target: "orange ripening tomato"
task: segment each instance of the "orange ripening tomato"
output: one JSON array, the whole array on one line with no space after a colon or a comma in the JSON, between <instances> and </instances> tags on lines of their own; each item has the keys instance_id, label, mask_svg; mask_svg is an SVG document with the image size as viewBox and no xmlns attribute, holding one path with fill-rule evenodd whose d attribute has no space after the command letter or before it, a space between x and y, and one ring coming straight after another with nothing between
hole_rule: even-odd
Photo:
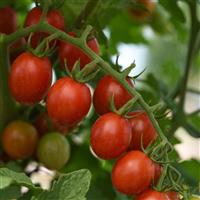
<instances>
[{"instance_id":1,"label":"orange ripening tomato","mask_svg":"<svg viewBox=\"0 0 200 200\"><path fill-rule=\"evenodd\" d=\"M135 7L133 6L129 8L129 12L132 18L136 21L140 22L144 22L148 20L151 16L152 13L155 9L156 5L154 1L152 0L137 0L133 1L135 2L142 7Z\"/></svg>"},{"instance_id":2,"label":"orange ripening tomato","mask_svg":"<svg viewBox=\"0 0 200 200\"><path fill-rule=\"evenodd\" d=\"M11 158L16 159L24 159L30 157L34 152L36 148L38 140L38 134L36 129L30 124L26 122L22 121L13 121L3 130L2 139L3 148L4 150Z\"/></svg>"}]
</instances>

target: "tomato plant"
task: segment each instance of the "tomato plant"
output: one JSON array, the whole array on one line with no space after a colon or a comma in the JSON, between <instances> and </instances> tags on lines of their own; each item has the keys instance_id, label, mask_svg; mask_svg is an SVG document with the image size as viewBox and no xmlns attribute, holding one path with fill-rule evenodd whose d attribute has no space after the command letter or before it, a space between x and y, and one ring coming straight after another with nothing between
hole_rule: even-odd
<instances>
[{"instance_id":1,"label":"tomato plant","mask_svg":"<svg viewBox=\"0 0 200 200\"><path fill-rule=\"evenodd\" d=\"M73 70L72 69L76 61L79 60L80 62L80 68L82 68L87 64L91 62L91 60L82 50L75 46L69 43L61 41L59 44L59 48L58 53L61 64L64 66L65 59L67 63L67 68L68 66L69 70ZM87 46L91 49L96 53L99 54L99 46L98 42L96 38L92 38L87 41ZM74 37L77 35L73 32L70 32L69 34Z\"/></svg>"},{"instance_id":2,"label":"tomato plant","mask_svg":"<svg viewBox=\"0 0 200 200\"><path fill-rule=\"evenodd\" d=\"M199 77L200 21L198 12L200 8L199 1L181 0L161 0L157 1L149 0L97 0L75 1L53 0L23 0L19 1L7 0L0 0L0 132L1 136L0 153L0 199L38 199L76 200L80 199L95 200L121 200L142 199L190 200L200 194L197 189L200 179L198 149L194 139L200 137L199 116L199 92L197 81ZM35 178L39 175L49 174L44 187L42 177L36 187ZM23 185L29 190L24 193L21 189ZM187 145L183 147L187 142L192 143L192 149Z\"/></svg>"},{"instance_id":3,"label":"tomato plant","mask_svg":"<svg viewBox=\"0 0 200 200\"><path fill-rule=\"evenodd\" d=\"M91 135L91 145L93 150L96 154L98 156L101 158L106 159L113 159L118 157L128 149L130 143L131 137L131 128L129 122L125 119L113 113L108 113L106 114L101 116L94 124L92 128Z\"/></svg>"},{"instance_id":4,"label":"tomato plant","mask_svg":"<svg viewBox=\"0 0 200 200\"><path fill-rule=\"evenodd\" d=\"M136 111L129 114L132 118L130 119L129 120L131 124L132 130L132 137L130 145L130 149L137 150L141 150L142 145L145 148L156 139L157 135L157 134L153 126L146 113L142 111Z\"/></svg>"},{"instance_id":5,"label":"tomato plant","mask_svg":"<svg viewBox=\"0 0 200 200\"><path fill-rule=\"evenodd\" d=\"M12 65L12 67L9 76L9 82L10 90L14 98L19 102L25 104L33 104L39 102L46 94L51 84L52 77L52 73L51 64L48 58L47 57L41 58L39 58L28 52L25 52L18 56ZM31 76L31 81L30 79Z\"/></svg>"},{"instance_id":6,"label":"tomato plant","mask_svg":"<svg viewBox=\"0 0 200 200\"><path fill-rule=\"evenodd\" d=\"M118 160L114 166L112 172L112 182L115 188L119 191L126 194L137 194L142 192L150 186L151 180L154 172L154 168L152 162L143 152L139 151L130 151L125 155Z\"/></svg>"},{"instance_id":7,"label":"tomato plant","mask_svg":"<svg viewBox=\"0 0 200 200\"><path fill-rule=\"evenodd\" d=\"M131 96L121 84L111 76L107 75L108 76L104 76L98 83L95 89L93 99L94 106L97 113L101 115L106 113L110 112L110 102L113 95L114 99L115 107L118 109L122 106L129 100L131 99ZM128 78L127 77L127 82L132 86L131 80Z\"/></svg>"},{"instance_id":8,"label":"tomato plant","mask_svg":"<svg viewBox=\"0 0 200 200\"><path fill-rule=\"evenodd\" d=\"M69 159L70 155L70 147L69 143L65 137L59 133L55 132L51 133L49 133L44 135L40 140L37 149L37 156L40 162L42 163L47 167L51 169L57 169L57 170L61 168L66 164Z\"/></svg>"},{"instance_id":9,"label":"tomato plant","mask_svg":"<svg viewBox=\"0 0 200 200\"><path fill-rule=\"evenodd\" d=\"M66 78L59 79L51 88L48 94L47 99L47 108L49 116L54 122L63 125L70 127L77 124L78 123L85 117L89 110L91 105L91 96L90 91L87 85L83 84L80 83L70 78L66 77Z\"/></svg>"},{"instance_id":10,"label":"tomato plant","mask_svg":"<svg viewBox=\"0 0 200 200\"><path fill-rule=\"evenodd\" d=\"M3 147L5 151L11 158L16 159L23 159L31 156L34 152L35 151L38 139L38 134L35 128L30 124L26 122L22 121L14 121L7 125L3 132L2 137L2 141Z\"/></svg>"}]
</instances>

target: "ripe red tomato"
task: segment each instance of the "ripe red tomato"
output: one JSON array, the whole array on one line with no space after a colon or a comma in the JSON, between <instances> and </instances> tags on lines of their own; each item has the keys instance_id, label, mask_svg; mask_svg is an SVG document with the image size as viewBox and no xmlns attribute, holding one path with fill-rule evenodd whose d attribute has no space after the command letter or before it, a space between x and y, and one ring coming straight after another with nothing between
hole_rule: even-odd
<instances>
[{"instance_id":1,"label":"ripe red tomato","mask_svg":"<svg viewBox=\"0 0 200 200\"><path fill-rule=\"evenodd\" d=\"M89 110L91 105L91 96L90 91L86 84L83 84L76 81L68 77L64 78L62 78L57 81L56 82L51 88L48 94L47 99L47 108L48 114L52 121L61 125L70 127L77 124L78 123L85 117Z\"/></svg>"},{"instance_id":2,"label":"ripe red tomato","mask_svg":"<svg viewBox=\"0 0 200 200\"><path fill-rule=\"evenodd\" d=\"M179 194L178 193L173 191L168 191L170 192L166 192L166 194L168 198L168 200L180 200Z\"/></svg>"},{"instance_id":3,"label":"ripe red tomato","mask_svg":"<svg viewBox=\"0 0 200 200\"><path fill-rule=\"evenodd\" d=\"M135 200L169 200L166 194L167 193L160 192L153 190L150 189L146 191L139 195Z\"/></svg>"},{"instance_id":4,"label":"ripe red tomato","mask_svg":"<svg viewBox=\"0 0 200 200\"><path fill-rule=\"evenodd\" d=\"M101 158L106 159L113 159L118 157L128 149L130 143L131 137L131 129L130 125L128 121L122 117L114 113L107 113L99 118L95 123L92 128L91 135L91 145L93 150L96 154L98 156Z\"/></svg>"},{"instance_id":5,"label":"ripe red tomato","mask_svg":"<svg viewBox=\"0 0 200 200\"><path fill-rule=\"evenodd\" d=\"M147 115L144 111L137 111L129 114L129 115L133 117L129 120L131 124L132 128L132 139L130 145L130 149L135 150L141 150L141 143L142 143L144 148L145 148L152 142L156 139L157 135L156 131L153 126Z\"/></svg>"},{"instance_id":6,"label":"ripe red tomato","mask_svg":"<svg viewBox=\"0 0 200 200\"><path fill-rule=\"evenodd\" d=\"M12 123L8 124L8 126L4 129L2 137L2 141L3 147L5 151L11 158L16 159L22 159L26 158L30 156L34 153L37 144L38 138L38 134L36 129L30 124L23 121L13 121Z\"/></svg>"},{"instance_id":7,"label":"ripe red tomato","mask_svg":"<svg viewBox=\"0 0 200 200\"><path fill-rule=\"evenodd\" d=\"M106 113L110 112L110 100L112 96L113 94L114 96L115 107L118 109L122 106L129 100L132 98L132 97L122 85L115 79L111 76L110 75L106 75L99 81L94 92L93 98L93 102L96 112L101 115ZM133 86L130 80L130 79L127 78L127 82L132 86Z\"/></svg>"},{"instance_id":8,"label":"ripe red tomato","mask_svg":"<svg viewBox=\"0 0 200 200\"><path fill-rule=\"evenodd\" d=\"M147 189L150 185L151 181L154 171L153 163L152 162L143 152L139 151L130 151L125 155L118 160L114 166L112 172L112 182L115 188L120 192L129 195L139 194L140 193Z\"/></svg>"},{"instance_id":9,"label":"ripe red tomato","mask_svg":"<svg viewBox=\"0 0 200 200\"><path fill-rule=\"evenodd\" d=\"M74 65L77 60L80 60L80 67L81 69L87 64L91 62L91 60L82 50L75 46L69 43L62 41L60 41L58 53L61 64L64 66L64 60L66 59L69 70L73 70L72 69ZM95 39L97 38L94 38L87 41L87 43L88 47L94 51L95 53L99 54L99 45L97 40ZM75 37L75 33L73 32L72 32L68 34Z\"/></svg>"},{"instance_id":10,"label":"ripe red tomato","mask_svg":"<svg viewBox=\"0 0 200 200\"><path fill-rule=\"evenodd\" d=\"M10 34L16 31L17 25L17 18L15 10L14 10L10 7L2 7L4 8L0 8L0 33Z\"/></svg>"},{"instance_id":11,"label":"ripe red tomato","mask_svg":"<svg viewBox=\"0 0 200 200\"><path fill-rule=\"evenodd\" d=\"M65 27L65 23L63 15L57 10L53 9L48 11L46 19L49 24L59 29L64 31ZM29 12L27 16L26 17L24 27L27 27L38 23L41 17L42 13L42 11L40 7L36 7L29 11ZM31 39L31 44L34 49L38 44L40 40L46 36L48 36L48 34L43 32L37 32L39 33L34 33L34 34Z\"/></svg>"},{"instance_id":12,"label":"ripe red tomato","mask_svg":"<svg viewBox=\"0 0 200 200\"><path fill-rule=\"evenodd\" d=\"M145 8L141 8L133 7L129 8L129 12L131 16L132 16L134 20L141 22L145 21L149 19L152 13L155 9L156 5L154 1L153 3L153 0L136 0L136 3L140 4Z\"/></svg>"},{"instance_id":13,"label":"ripe red tomato","mask_svg":"<svg viewBox=\"0 0 200 200\"><path fill-rule=\"evenodd\" d=\"M16 58L17 59L13 62L9 76L9 84L10 90L14 98L19 102L23 104L33 104L39 102L46 94L51 84L52 78L52 71L51 64L48 58L46 57L40 58L28 52L25 52Z\"/></svg>"},{"instance_id":14,"label":"ripe red tomato","mask_svg":"<svg viewBox=\"0 0 200 200\"><path fill-rule=\"evenodd\" d=\"M70 155L70 147L69 143L65 137L59 133L55 132L53 132L51 133L45 134L40 140L38 145L37 152L37 156L40 162L44 164L47 168L52 169L56 169L56 170L60 169L66 164L69 159Z\"/></svg>"},{"instance_id":15,"label":"ripe red tomato","mask_svg":"<svg viewBox=\"0 0 200 200\"><path fill-rule=\"evenodd\" d=\"M163 168L162 167L162 166L156 163L154 163L154 175L152 181L155 186L157 184L162 173Z\"/></svg>"}]
</instances>

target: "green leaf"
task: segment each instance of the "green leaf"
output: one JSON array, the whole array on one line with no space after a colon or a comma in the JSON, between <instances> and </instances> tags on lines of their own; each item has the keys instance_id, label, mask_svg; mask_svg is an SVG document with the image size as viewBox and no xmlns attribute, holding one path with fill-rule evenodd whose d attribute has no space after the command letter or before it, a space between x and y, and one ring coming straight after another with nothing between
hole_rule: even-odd
<instances>
[{"instance_id":1,"label":"green leaf","mask_svg":"<svg viewBox=\"0 0 200 200\"><path fill-rule=\"evenodd\" d=\"M28 176L27 176L23 173L16 172L11 170L7 168L0 168L0 188L2 188L8 185L9 182L9 184L13 183L23 186L25 186L31 189L34 189L35 187Z\"/></svg>"},{"instance_id":2,"label":"green leaf","mask_svg":"<svg viewBox=\"0 0 200 200\"><path fill-rule=\"evenodd\" d=\"M8 200L15 199L21 196L21 192L20 191L21 187L17 186L13 186L15 185L8 187L7 187L3 189L0 189L0 199L3 200Z\"/></svg>"},{"instance_id":3,"label":"green leaf","mask_svg":"<svg viewBox=\"0 0 200 200\"><path fill-rule=\"evenodd\" d=\"M64 175L59 176L58 180L55 181L51 190L49 191L44 191L34 196L33 196L31 200L42 200L47 199L66 200L84 200L87 192L89 188L91 177L91 172L90 174L89 170L83 169L78 171L77 171Z\"/></svg>"},{"instance_id":4,"label":"green leaf","mask_svg":"<svg viewBox=\"0 0 200 200\"><path fill-rule=\"evenodd\" d=\"M194 188L197 187L198 187L198 185L200 181L200 162L197 160L193 159L191 160L185 161L180 163L176 163L175 165L177 169L181 172L184 177L184 178L189 185Z\"/></svg>"}]
</instances>

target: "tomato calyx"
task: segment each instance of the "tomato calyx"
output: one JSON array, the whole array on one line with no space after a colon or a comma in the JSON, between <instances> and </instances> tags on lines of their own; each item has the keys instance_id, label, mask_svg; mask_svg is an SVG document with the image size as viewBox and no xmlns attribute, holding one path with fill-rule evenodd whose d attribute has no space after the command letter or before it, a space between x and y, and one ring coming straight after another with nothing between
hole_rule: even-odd
<instances>
[{"instance_id":1,"label":"tomato calyx","mask_svg":"<svg viewBox=\"0 0 200 200\"><path fill-rule=\"evenodd\" d=\"M72 69L72 71L70 71L67 65L67 62L65 58L64 63L65 69L68 76L69 76L73 79L81 83L83 83L87 82L92 79L94 79L96 75L97 75L100 70L101 69L97 69L96 66L98 63L98 61L96 60L94 60L87 64L85 66L82 70L80 67L80 60L77 60L74 65Z\"/></svg>"},{"instance_id":2,"label":"tomato calyx","mask_svg":"<svg viewBox=\"0 0 200 200\"><path fill-rule=\"evenodd\" d=\"M36 48L33 48L31 44L31 40L32 40L33 33L31 33L28 39L27 46L28 51L29 51L34 55L41 58L42 57L44 57L52 55L55 51L56 47L56 43L57 43L55 39L59 37L60 33L56 33L49 36L43 39L42 40L37 46Z\"/></svg>"},{"instance_id":3,"label":"tomato calyx","mask_svg":"<svg viewBox=\"0 0 200 200\"><path fill-rule=\"evenodd\" d=\"M132 118L128 115L127 115L130 111L136 102L137 102L138 98L139 97L135 97L131 99L125 104L120 108L119 107L118 111L115 105L114 99L114 95L112 95L109 102L110 106L111 113L112 112L118 114L116 115L124 116L122 117L129 119L127 118Z\"/></svg>"}]
</instances>

